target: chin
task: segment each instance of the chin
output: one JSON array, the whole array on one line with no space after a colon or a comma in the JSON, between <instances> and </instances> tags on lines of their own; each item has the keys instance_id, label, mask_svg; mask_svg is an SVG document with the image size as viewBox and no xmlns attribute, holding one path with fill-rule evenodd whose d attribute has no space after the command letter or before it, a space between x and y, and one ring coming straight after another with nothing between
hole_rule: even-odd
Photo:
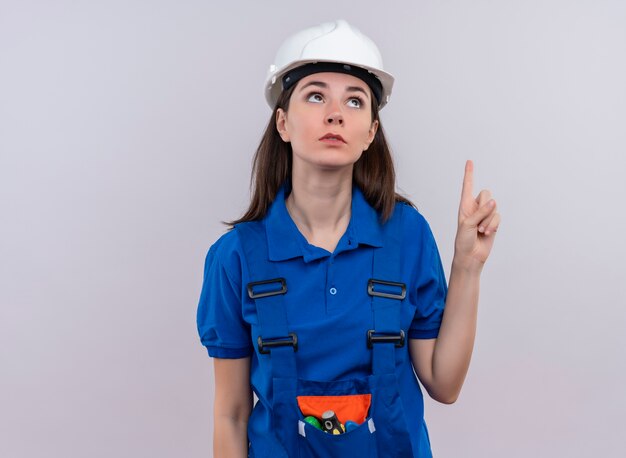
<instances>
[{"instance_id":1,"label":"chin","mask_svg":"<svg viewBox=\"0 0 626 458\"><path fill-rule=\"evenodd\" d=\"M336 152L333 154L321 154L314 159L314 164L320 167L339 168L350 166L352 166L361 158L361 154L356 155L344 154L337 154Z\"/></svg>"},{"instance_id":2,"label":"chin","mask_svg":"<svg viewBox=\"0 0 626 458\"><path fill-rule=\"evenodd\" d=\"M352 168L356 162L357 162L358 158L353 160L334 160L316 161L313 165L321 169L326 170L335 170L347 168L347 167Z\"/></svg>"}]
</instances>

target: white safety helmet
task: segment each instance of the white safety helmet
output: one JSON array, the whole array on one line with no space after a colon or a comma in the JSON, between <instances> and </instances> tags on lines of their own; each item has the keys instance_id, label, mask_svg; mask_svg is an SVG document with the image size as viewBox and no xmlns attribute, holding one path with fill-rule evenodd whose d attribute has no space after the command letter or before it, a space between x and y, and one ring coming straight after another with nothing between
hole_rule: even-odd
<instances>
[{"instance_id":1,"label":"white safety helmet","mask_svg":"<svg viewBox=\"0 0 626 458\"><path fill-rule=\"evenodd\" d=\"M274 62L269 69L265 85L265 98L273 110L282 91L290 87L305 76L323 71L334 71L351 74L365 81L370 87L378 103L380 110L390 99L394 79L392 75L384 71L381 54L374 42L344 20L338 20L334 22L329 22L303 30L291 36L282 44L277 53Z\"/></svg>"}]
</instances>

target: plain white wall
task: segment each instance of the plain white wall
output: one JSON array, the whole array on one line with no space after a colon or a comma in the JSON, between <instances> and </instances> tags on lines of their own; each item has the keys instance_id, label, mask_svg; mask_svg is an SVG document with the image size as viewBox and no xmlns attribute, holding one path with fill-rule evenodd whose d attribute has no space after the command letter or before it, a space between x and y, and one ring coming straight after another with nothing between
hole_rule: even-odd
<instances>
[{"instance_id":1,"label":"plain white wall","mask_svg":"<svg viewBox=\"0 0 626 458\"><path fill-rule=\"evenodd\" d=\"M433 228L448 274L451 261L464 162L470 157L475 163L476 192L489 187L497 201L504 221L482 278L478 333L472 364L460 400L450 407L426 400L426 416L436 457L619 457L626 446L623 430L626 401L624 262L626 258L624 202L626 159L626 2L594 0L350 2L230 2L142 0L96 2L1 0L0 15L0 456L9 458L44 457L211 457L212 365L196 334L195 317L206 251L223 230L220 221L238 217L246 205L251 157L270 114L261 92L266 70L281 40L301 28L343 17L375 40L397 82L391 102L381 114L397 163L399 188L415 201Z\"/></svg>"}]
</instances>

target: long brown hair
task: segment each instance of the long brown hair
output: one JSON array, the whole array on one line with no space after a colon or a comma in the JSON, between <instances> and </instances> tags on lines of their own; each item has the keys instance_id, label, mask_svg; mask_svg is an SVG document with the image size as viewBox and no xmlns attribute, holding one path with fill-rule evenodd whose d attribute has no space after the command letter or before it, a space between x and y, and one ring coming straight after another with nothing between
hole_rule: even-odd
<instances>
[{"instance_id":1,"label":"long brown hair","mask_svg":"<svg viewBox=\"0 0 626 458\"><path fill-rule=\"evenodd\" d=\"M276 115L279 108L288 111L290 98L295 85L280 95L253 159L251 179L252 198L248 209L242 217L234 221L224 223L230 226L243 222L259 220L265 216L278 191L285 181L291 178L292 164L292 154L291 143L283 142L276 128ZM373 141L355 164L353 170L353 181L359 188L370 205L378 211L382 222L389 220L396 202L403 202L415 207L411 201L395 192L395 172L390 149L387 143L379 116L378 105L370 97L372 121L378 120L379 125Z\"/></svg>"}]
</instances>

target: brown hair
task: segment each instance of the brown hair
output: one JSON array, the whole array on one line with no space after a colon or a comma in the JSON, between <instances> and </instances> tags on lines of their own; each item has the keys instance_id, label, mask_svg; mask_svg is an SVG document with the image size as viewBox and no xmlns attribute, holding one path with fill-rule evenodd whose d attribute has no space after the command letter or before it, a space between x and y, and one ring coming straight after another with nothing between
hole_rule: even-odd
<instances>
[{"instance_id":1,"label":"brown hair","mask_svg":"<svg viewBox=\"0 0 626 458\"><path fill-rule=\"evenodd\" d=\"M290 98L296 85L294 85L280 95L253 159L251 179L252 198L248 209L242 217L234 221L224 223L230 226L243 222L259 220L265 216L278 191L285 181L291 178L292 162L292 153L291 144L283 141L276 128L276 115L279 108L288 111ZM371 102L372 122L378 119L379 125L374 140L353 166L353 181L359 188L370 205L378 211L382 222L389 220L396 202L403 202L415 207L411 201L395 192L395 172L390 149L387 143L379 116L378 105Z\"/></svg>"}]
</instances>

